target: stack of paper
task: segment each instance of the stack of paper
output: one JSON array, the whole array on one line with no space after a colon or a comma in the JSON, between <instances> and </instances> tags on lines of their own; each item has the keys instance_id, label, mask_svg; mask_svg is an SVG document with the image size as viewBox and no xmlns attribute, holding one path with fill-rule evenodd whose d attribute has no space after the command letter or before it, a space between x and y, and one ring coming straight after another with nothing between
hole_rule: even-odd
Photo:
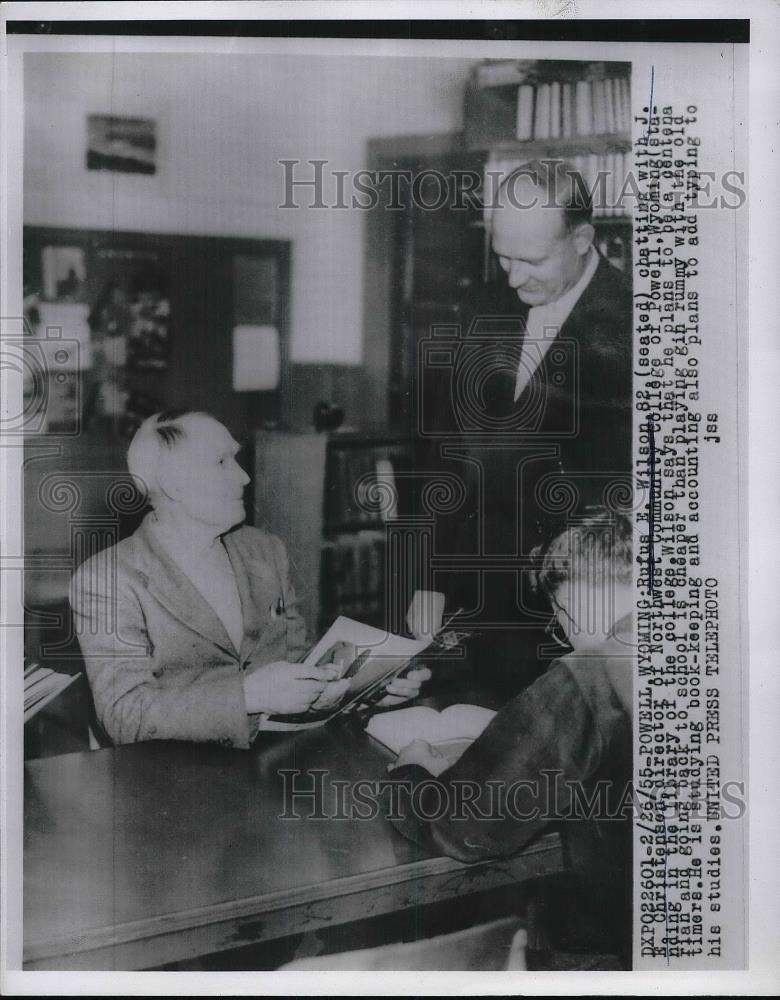
<instances>
[{"instance_id":1,"label":"stack of paper","mask_svg":"<svg viewBox=\"0 0 780 1000\"><path fill-rule=\"evenodd\" d=\"M24 721L26 722L37 714L48 703L75 680L78 675L61 674L34 662L25 668L24 681Z\"/></svg>"}]
</instances>

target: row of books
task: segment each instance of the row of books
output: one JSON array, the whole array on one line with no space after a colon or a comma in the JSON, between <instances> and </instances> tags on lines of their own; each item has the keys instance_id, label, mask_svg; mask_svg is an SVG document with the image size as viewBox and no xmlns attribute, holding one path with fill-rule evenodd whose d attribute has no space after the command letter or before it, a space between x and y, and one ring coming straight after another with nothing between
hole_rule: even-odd
<instances>
[{"instance_id":1,"label":"row of books","mask_svg":"<svg viewBox=\"0 0 780 1000\"><path fill-rule=\"evenodd\" d=\"M25 724L39 712L54 698L74 681L78 675L71 675L59 673L48 668L42 667L38 662L33 662L25 667L24 678L24 720Z\"/></svg>"},{"instance_id":2,"label":"row of books","mask_svg":"<svg viewBox=\"0 0 780 1000\"><path fill-rule=\"evenodd\" d=\"M585 79L574 82L555 81L533 84L523 84L518 87L516 113L516 138L521 141L630 132L631 115L629 81L624 77L608 77L603 79Z\"/></svg>"},{"instance_id":3,"label":"row of books","mask_svg":"<svg viewBox=\"0 0 780 1000\"><path fill-rule=\"evenodd\" d=\"M381 618L383 610L385 551L385 533L380 530L361 530L350 533L342 533L324 543L322 557L322 579L323 611L325 617L332 618L342 615L370 622Z\"/></svg>"},{"instance_id":4,"label":"row of books","mask_svg":"<svg viewBox=\"0 0 780 1000\"><path fill-rule=\"evenodd\" d=\"M578 155L566 158L566 165L581 175L593 202L593 215L598 218L629 215L631 211L631 186L626 184L631 168L631 154L627 152ZM521 160L492 158L486 163L484 187L485 221L489 223L491 206L503 178L523 164Z\"/></svg>"},{"instance_id":5,"label":"row of books","mask_svg":"<svg viewBox=\"0 0 780 1000\"><path fill-rule=\"evenodd\" d=\"M334 448L329 456L328 493L325 500L325 520L331 525L351 524L356 525L367 525L378 524L394 518L397 514L396 487L394 472L394 457L387 447Z\"/></svg>"}]
</instances>

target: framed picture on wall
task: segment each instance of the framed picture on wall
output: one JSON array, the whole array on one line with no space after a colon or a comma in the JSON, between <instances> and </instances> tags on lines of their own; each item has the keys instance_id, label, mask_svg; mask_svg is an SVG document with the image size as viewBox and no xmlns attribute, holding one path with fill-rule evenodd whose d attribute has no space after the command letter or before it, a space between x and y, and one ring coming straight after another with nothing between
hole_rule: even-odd
<instances>
[{"instance_id":1,"label":"framed picture on wall","mask_svg":"<svg viewBox=\"0 0 780 1000\"><path fill-rule=\"evenodd\" d=\"M87 118L87 141L86 164L88 170L101 170L152 175L156 173L157 133L157 122L153 119L129 117L100 114L90 114Z\"/></svg>"}]
</instances>

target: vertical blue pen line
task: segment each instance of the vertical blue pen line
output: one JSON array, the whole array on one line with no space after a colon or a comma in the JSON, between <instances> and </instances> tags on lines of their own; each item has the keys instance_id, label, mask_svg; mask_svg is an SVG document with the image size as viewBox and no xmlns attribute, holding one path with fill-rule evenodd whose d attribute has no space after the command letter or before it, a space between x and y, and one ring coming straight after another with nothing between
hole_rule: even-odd
<instances>
[{"instance_id":1,"label":"vertical blue pen line","mask_svg":"<svg viewBox=\"0 0 780 1000\"><path fill-rule=\"evenodd\" d=\"M651 68L651 80L650 99L648 109L648 121L644 137L646 141L649 137L650 130L652 122L654 91L654 64Z\"/></svg>"},{"instance_id":2,"label":"vertical blue pen line","mask_svg":"<svg viewBox=\"0 0 780 1000\"><path fill-rule=\"evenodd\" d=\"M653 422L654 414L649 414L647 423L648 439L648 462L650 489L648 508L648 530L649 540L647 565L648 563L648 589L651 597L655 596L654 580L655 568L654 538L656 514L656 498L655 494L656 482L656 454Z\"/></svg>"}]
</instances>

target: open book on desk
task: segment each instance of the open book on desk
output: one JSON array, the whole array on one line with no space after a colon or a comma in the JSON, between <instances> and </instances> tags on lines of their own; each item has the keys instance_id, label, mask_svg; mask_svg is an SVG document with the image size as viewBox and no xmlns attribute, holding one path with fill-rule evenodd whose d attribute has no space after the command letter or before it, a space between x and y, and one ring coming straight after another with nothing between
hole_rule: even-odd
<instances>
[{"instance_id":1,"label":"open book on desk","mask_svg":"<svg viewBox=\"0 0 780 1000\"><path fill-rule=\"evenodd\" d=\"M452 763L457 759L474 740L478 738L496 714L493 710L470 704L455 704L441 711L421 706L413 706L373 716L369 721L365 731L396 755L414 740L423 740L430 744Z\"/></svg>"},{"instance_id":2,"label":"open book on desk","mask_svg":"<svg viewBox=\"0 0 780 1000\"><path fill-rule=\"evenodd\" d=\"M407 668L413 658L432 645L429 638L415 639L405 638L340 615L310 652L303 662L311 666L332 662L328 655L336 648L354 647L355 657L340 666L340 680L349 682L339 704L317 713L316 708L297 715L270 716L261 719L259 730L301 730L319 726L366 703L370 703L381 696L387 683Z\"/></svg>"}]
</instances>

